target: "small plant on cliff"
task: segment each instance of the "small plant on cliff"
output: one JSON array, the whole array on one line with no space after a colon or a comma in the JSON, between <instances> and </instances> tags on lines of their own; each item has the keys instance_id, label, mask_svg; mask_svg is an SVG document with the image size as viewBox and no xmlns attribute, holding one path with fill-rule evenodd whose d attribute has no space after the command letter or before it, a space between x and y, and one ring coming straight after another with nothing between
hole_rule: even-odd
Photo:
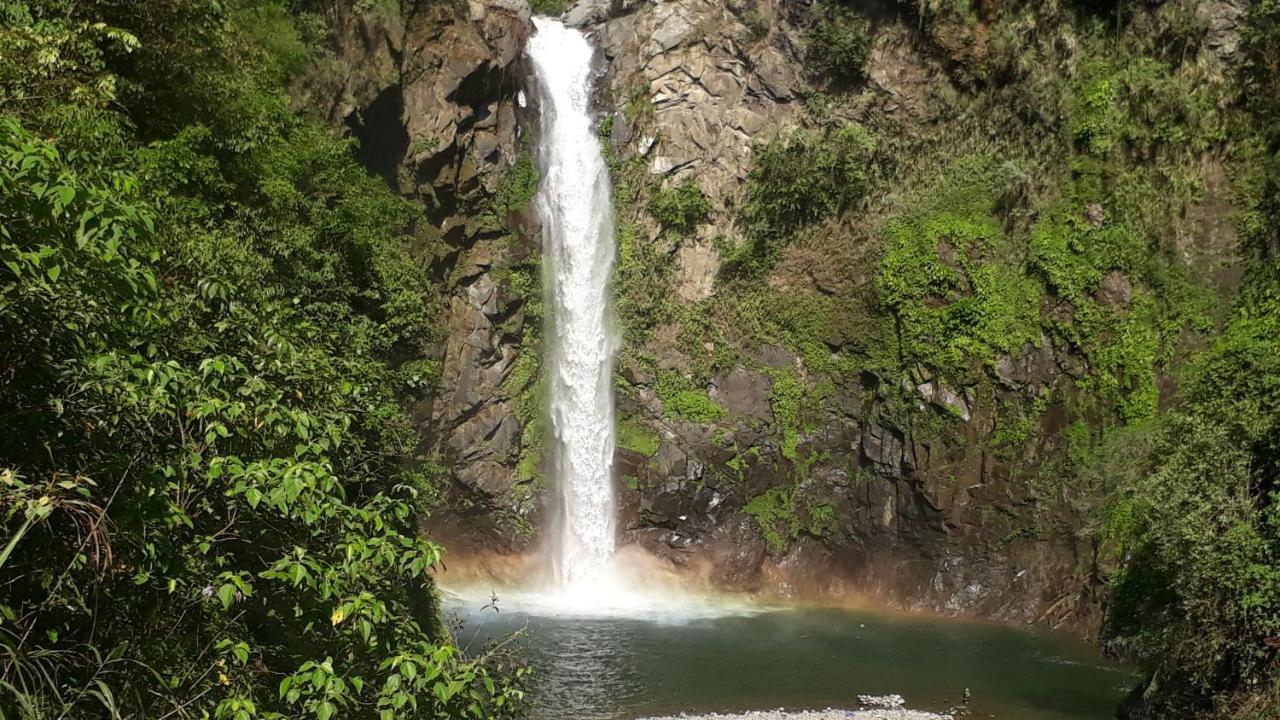
<instances>
[{"instance_id":1,"label":"small plant on cliff","mask_svg":"<svg viewBox=\"0 0 1280 720\"><path fill-rule=\"evenodd\" d=\"M862 126L850 125L828 133L796 130L757 149L754 166L748 176L741 218L749 236L744 246L729 249L728 263L737 270L751 272L767 269L776 260L786 239L795 232L853 207L863 200L870 185L871 165L877 143L875 137Z\"/></svg>"},{"instance_id":2,"label":"small plant on cliff","mask_svg":"<svg viewBox=\"0 0 1280 720\"><path fill-rule=\"evenodd\" d=\"M796 538L803 527L797 513L793 487L777 487L769 490L751 499L743 510L754 519L771 553L778 556L784 553L792 540Z\"/></svg>"},{"instance_id":3,"label":"small plant on cliff","mask_svg":"<svg viewBox=\"0 0 1280 720\"><path fill-rule=\"evenodd\" d=\"M810 70L816 75L827 79L835 86L850 85L865 78L865 66L870 52L871 38L867 21L850 8L838 3L826 3L818 9L817 18L806 34L808 45L805 54L805 60Z\"/></svg>"},{"instance_id":4,"label":"small plant on cliff","mask_svg":"<svg viewBox=\"0 0 1280 720\"><path fill-rule=\"evenodd\" d=\"M531 0L530 5L531 10L534 15L554 16L558 16L564 13L573 4L568 0Z\"/></svg>"},{"instance_id":5,"label":"small plant on cliff","mask_svg":"<svg viewBox=\"0 0 1280 720\"><path fill-rule=\"evenodd\" d=\"M657 454L661 440L657 433L637 419L626 419L619 421L617 429L617 446L638 453L646 457L651 457Z\"/></svg>"},{"instance_id":6,"label":"small plant on cliff","mask_svg":"<svg viewBox=\"0 0 1280 720\"><path fill-rule=\"evenodd\" d=\"M813 458L800 456L799 444L804 435L810 431L810 416L818 410L832 391L829 383L814 386L805 382L793 368L767 370L773 381L769 394L769 401L780 435L780 451L782 455L796 465L800 476L806 474Z\"/></svg>"},{"instance_id":7,"label":"small plant on cliff","mask_svg":"<svg viewBox=\"0 0 1280 720\"><path fill-rule=\"evenodd\" d=\"M663 229L682 237L692 235L700 224L707 220L711 212L711 205L699 186L692 180L687 180L674 188L664 188L654 194L649 203L649 211L660 224Z\"/></svg>"},{"instance_id":8,"label":"small plant on cliff","mask_svg":"<svg viewBox=\"0 0 1280 720\"><path fill-rule=\"evenodd\" d=\"M532 153L526 148L517 158L515 163L500 180L494 199L494 206L503 213L517 212L527 207L533 199L538 189L540 175L533 160Z\"/></svg>"},{"instance_id":9,"label":"small plant on cliff","mask_svg":"<svg viewBox=\"0 0 1280 720\"><path fill-rule=\"evenodd\" d=\"M727 413L724 408L710 399L705 390L695 387L690 381L674 370L664 370L659 372L655 386L655 390L667 413L673 416L697 423L707 423L724 418Z\"/></svg>"}]
</instances>

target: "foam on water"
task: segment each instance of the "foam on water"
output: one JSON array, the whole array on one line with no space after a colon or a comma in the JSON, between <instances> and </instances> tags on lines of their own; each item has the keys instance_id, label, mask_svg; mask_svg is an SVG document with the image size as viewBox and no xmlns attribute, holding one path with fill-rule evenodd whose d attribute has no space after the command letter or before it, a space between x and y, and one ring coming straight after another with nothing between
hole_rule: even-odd
<instances>
[{"instance_id":1,"label":"foam on water","mask_svg":"<svg viewBox=\"0 0 1280 720\"><path fill-rule=\"evenodd\" d=\"M745 598L722 597L662 588L646 593L629 592L616 595L602 601L592 602L568 592L531 590L522 588L492 589L476 585L448 589L444 593L445 604L452 611L464 617L486 612L494 608L501 612L548 618L612 618L647 621L662 624L680 624L713 618L754 615L781 609L777 606L753 602Z\"/></svg>"}]
</instances>

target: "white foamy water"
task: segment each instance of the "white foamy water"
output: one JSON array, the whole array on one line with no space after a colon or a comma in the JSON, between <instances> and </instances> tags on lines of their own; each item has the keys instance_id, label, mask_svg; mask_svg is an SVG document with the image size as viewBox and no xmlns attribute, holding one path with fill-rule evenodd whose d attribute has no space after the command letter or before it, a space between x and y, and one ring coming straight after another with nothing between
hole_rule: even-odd
<instances>
[{"instance_id":1,"label":"white foamy water","mask_svg":"<svg viewBox=\"0 0 1280 720\"><path fill-rule=\"evenodd\" d=\"M593 49L584 34L547 18L534 18L535 31L525 49L533 66L542 121L537 155L543 179L535 201L543 224L543 244L551 319L548 329L549 407L553 446L551 450L552 478L561 502L550 534L553 583L562 602L587 607L611 604L620 593L614 565L616 506L612 482L615 416L611 382L613 359L617 343L610 316L609 287L615 253L609 172L590 115Z\"/></svg>"},{"instance_id":2,"label":"white foamy water","mask_svg":"<svg viewBox=\"0 0 1280 720\"><path fill-rule=\"evenodd\" d=\"M549 592L516 588L493 588L475 585L448 589L442 595L444 606L461 617L482 616L495 609L503 613L562 619L613 619L640 620L663 625L678 625L715 618L742 617L783 610L783 606L756 602L746 598L697 594L671 588L655 587L650 593L639 590L624 578L618 584L594 596L590 603L575 599L563 592Z\"/></svg>"}]
</instances>

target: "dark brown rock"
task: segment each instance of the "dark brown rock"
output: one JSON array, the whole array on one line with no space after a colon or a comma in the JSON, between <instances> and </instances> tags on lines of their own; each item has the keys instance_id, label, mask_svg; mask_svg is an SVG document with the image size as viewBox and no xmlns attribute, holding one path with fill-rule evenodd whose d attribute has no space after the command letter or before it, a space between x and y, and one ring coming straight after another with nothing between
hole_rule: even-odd
<instances>
[{"instance_id":1,"label":"dark brown rock","mask_svg":"<svg viewBox=\"0 0 1280 720\"><path fill-rule=\"evenodd\" d=\"M740 368L736 368L712 380L709 394L712 400L725 407L730 413L747 419L771 422L773 417L768 397L772 386L772 380L763 374Z\"/></svg>"},{"instance_id":2,"label":"dark brown rock","mask_svg":"<svg viewBox=\"0 0 1280 720\"><path fill-rule=\"evenodd\" d=\"M1127 308L1131 302L1133 289L1127 273L1113 270L1105 274L1095 295L1095 299L1100 303L1109 307L1122 308Z\"/></svg>"}]
</instances>

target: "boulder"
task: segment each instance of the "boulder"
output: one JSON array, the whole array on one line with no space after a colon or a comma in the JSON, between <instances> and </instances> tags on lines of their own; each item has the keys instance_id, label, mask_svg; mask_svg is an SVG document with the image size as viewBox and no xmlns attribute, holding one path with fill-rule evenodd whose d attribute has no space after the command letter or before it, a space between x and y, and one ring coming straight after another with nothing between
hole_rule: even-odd
<instances>
[{"instance_id":1,"label":"boulder","mask_svg":"<svg viewBox=\"0 0 1280 720\"><path fill-rule=\"evenodd\" d=\"M1001 384L1013 389L1036 388L1050 382L1054 376L1056 367L1055 356L1052 345L1047 338L1042 338L1039 345L1026 344L1016 356L1003 353L997 356L994 366L995 375Z\"/></svg>"},{"instance_id":2,"label":"boulder","mask_svg":"<svg viewBox=\"0 0 1280 720\"><path fill-rule=\"evenodd\" d=\"M698 302L709 297L714 293L716 280L721 266L719 252L711 240L700 240L683 243L677 251L676 256L677 269L674 283L677 297L687 302Z\"/></svg>"},{"instance_id":3,"label":"boulder","mask_svg":"<svg viewBox=\"0 0 1280 720\"><path fill-rule=\"evenodd\" d=\"M610 63L608 75L617 116L623 116L623 103L631 102L637 88L644 88L653 112L645 127L630 130L639 140L633 151L645 158L653 175L696 180L718 214L729 208L750 168L753 142L767 141L773 134L798 124L803 108L794 100L806 86L799 74L799 59L791 42L757 44L745 51L753 36L728 5L679 0L648 5L637 11L613 16L595 27L596 37ZM683 276L679 286L682 299L693 301L709 296L707 269L719 264L712 245L704 240L678 258ZM711 219L718 234L735 235L727 217Z\"/></svg>"},{"instance_id":4,"label":"boulder","mask_svg":"<svg viewBox=\"0 0 1280 720\"><path fill-rule=\"evenodd\" d=\"M770 423L773 418L769 397L772 386L772 380L764 374L739 367L712 379L709 394L712 400L726 408L730 413L748 419Z\"/></svg>"},{"instance_id":5,"label":"boulder","mask_svg":"<svg viewBox=\"0 0 1280 720\"><path fill-rule=\"evenodd\" d=\"M864 458L871 463L877 473L886 478L902 478L905 457L903 439L900 432L891 428L885 428L873 422L864 427L861 439L861 451Z\"/></svg>"},{"instance_id":6,"label":"boulder","mask_svg":"<svg viewBox=\"0 0 1280 720\"><path fill-rule=\"evenodd\" d=\"M1199 24L1205 28L1205 43L1210 50L1221 59L1227 59L1235 54L1240 45L1239 26L1249 6L1248 0L1217 0L1196 4L1195 17Z\"/></svg>"},{"instance_id":7,"label":"boulder","mask_svg":"<svg viewBox=\"0 0 1280 720\"><path fill-rule=\"evenodd\" d=\"M1127 274L1121 271L1111 270L1104 275L1095 294L1095 299L1101 304L1115 308L1127 308L1131 302L1133 289L1132 284Z\"/></svg>"},{"instance_id":8,"label":"boulder","mask_svg":"<svg viewBox=\"0 0 1280 720\"><path fill-rule=\"evenodd\" d=\"M955 390L935 380L916 385L916 390L926 402L955 415L965 422L969 422L971 418L969 403L962 391Z\"/></svg>"}]
</instances>

